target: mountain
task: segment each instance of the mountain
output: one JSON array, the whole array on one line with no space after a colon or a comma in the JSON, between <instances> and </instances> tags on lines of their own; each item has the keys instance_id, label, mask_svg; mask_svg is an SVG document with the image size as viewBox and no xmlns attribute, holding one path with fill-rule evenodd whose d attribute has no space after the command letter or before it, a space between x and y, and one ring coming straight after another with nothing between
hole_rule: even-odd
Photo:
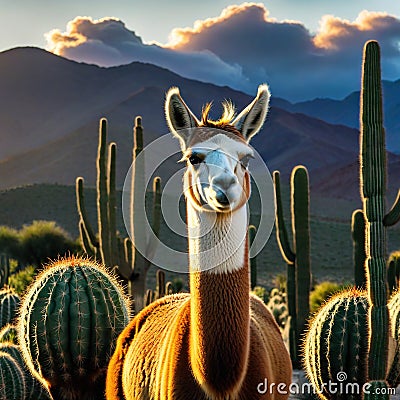
<instances>
[{"instance_id":1,"label":"mountain","mask_svg":"<svg viewBox=\"0 0 400 400\"><path fill-rule=\"evenodd\" d=\"M359 115L360 91L352 93L340 101L326 98L318 98L313 100L296 103L293 104L283 99L275 99L273 104L290 112L301 113L326 121L333 124L340 124L359 129ZM395 153L400 154L400 80L392 82L383 80L382 84L384 113L384 122L386 133L386 140L388 150Z\"/></svg>"},{"instance_id":2,"label":"mountain","mask_svg":"<svg viewBox=\"0 0 400 400\"><path fill-rule=\"evenodd\" d=\"M182 95L193 111L198 115L204 103L212 100L215 105L210 116L216 119L221 111L220 102L224 99L233 99L239 111L252 101L252 97L228 87L222 87L183 78L167 70L149 64L137 63L116 67L106 68L74 62L36 48L16 48L0 54L0 189L35 183L53 183L73 185L77 176L83 176L88 185L94 185L99 118L106 116L109 124L109 140L118 143L117 186L122 186L131 161L133 117L142 115L146 144L168 132L163 109L166 91L172 86L180 87ZM309 170L313 193L321 192L322 196L348 197L350 182L357 189L358 170L349 166L356 163L358 158L358 130L346 126L333 124L286 108L283 100L274 99L265 126L252 143L262 156L270 170L279 169L286 181L292 168L298 164L306 165ZM400 175L393 174L392 183L399 187ZM392 155L392 165L397 165L400 157ZM340 176L346 177L347 185L340 185ZM176 163L171 159L166 170Z\"/></svg>"}]
</instances>

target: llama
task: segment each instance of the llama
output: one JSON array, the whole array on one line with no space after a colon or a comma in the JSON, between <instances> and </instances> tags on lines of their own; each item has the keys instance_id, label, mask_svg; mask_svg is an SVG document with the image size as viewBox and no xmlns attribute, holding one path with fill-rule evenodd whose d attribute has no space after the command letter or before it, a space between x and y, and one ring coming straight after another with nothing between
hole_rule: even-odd
<instances>
[{"instance_id":1,"label":"llama","mask_svg":"<svg viewBox=\"0 0 400 400\"><path fill-rule=\"evenodd\" d=\"M108 400L232 400L285 399L289 396L281 393L287 390L291 380L291 361L273 317L261 300L250 294L246 204L250 195L250 181L247 163L254 153L248 144L252 136L260 130L267 114L270 94L267 85L260 85L256 99L235 118L233 103L224 101L222 118L216 122L209 119L210 104L203 108L202 120L198 120L182 99L178 88L171 88L167 94L165 107L167 120L170 130L179 140L187 167L184 177L184 190L187 206L189 257L190 294L170 295L152 303L136 316L118 338L117 347L108 367L106 391Z\"/></svg>"}]
</instances>

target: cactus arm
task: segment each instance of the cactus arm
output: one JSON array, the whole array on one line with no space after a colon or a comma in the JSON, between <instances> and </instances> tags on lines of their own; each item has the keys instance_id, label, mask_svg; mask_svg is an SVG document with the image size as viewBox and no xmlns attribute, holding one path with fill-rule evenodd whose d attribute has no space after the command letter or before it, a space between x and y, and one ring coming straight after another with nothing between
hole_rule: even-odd
<instances>
[{"instance_id":1,"label":"cactus arm","mask_svg":"<svg viewBox=\"0 0 400 400\"><path fill-rule=\"evenodd\" d=\"M279 171L274 171L273 174L274 187L275 191L276 211L275 221L276 227L276 234L277 240L282 256L287 264L294 264L295 260L295 253L291 250L289 242L288 235L283 215L283 210L281 193L280 182L280 175Z\"/></svg>"},{"instance_id":2,"label":"cactus arm","mask_svg":"<svg viewBox=\"0 0 400 400\"><path fill-rule=\"evenodd\" d=\"M116 144L114 143L110 143L108 151L108 168L107 172L108 178L108 212L110 243L110 267L113 267L118 264L118 257L119 251L117 239L116 214Z\"/></svg>"},{"instance_id":3,"label":"cactus arm","mask_svg":"<svg viewBox=\"0 0 400 400\"><path fill-rule=\"evenodd\" d=\"M110 266L110 237L109 232L108 209L108 203L107 166L107 120L103 117L100 121L99 132L99 139L97 159L97 196L98 218L99 237L101 258L104 265Z\"/></svg>"},{"instance_id":4,"label":"cactus arm","mask_svg":"<svg viewBox=\"0 0 400 400\"><path fill-rule=\"evenodd\" d=\"M385 215L383 222L386 227L392 226L396 224L396 223L400 221L400 191L399 189L397 196L397 197L392 207L389 212Z\"/></svg>"},{"instance_id":5,"label":"cactus arm","mask_svg":"<svg viewBox=\"0 0 400 400\"><path fill-rule=\"evenodd\" d=\"M250 273L251 289L253 290L257 285L257 261L256 257L254 257L250 259ZM248 227L249 247L249 251L254 241L256 234L256 228L253 224Z\"/></svg>"},{"instance_id":6,"label":"cactus arm","mask_svg":"<svg viewBox=\"0 0 400 400\"><path fill-rule=\"evenodd\" d=\"M85 205L84 192L84 181L82 177L78 177L76 180L76 195L77 207L80 219L83 223L91 245L93 247L98 248L99 244L95 234L89 221Z\"/></svg>"},{"instance_id":7,"label":"cactus arm","mask_svg":"<svg viewBox=\"0 0 400 400\"><path fill-rule=\"evenodd\" d=\"M360 289L366 289L366 283L365 262L366 258L365 245L365 228L366 230L364 214L362 210L358 209L353 212L352 217L352 225L351 225L353 244L353 260L354 268L355 286Z\"/></svg>"},{"instance_id":8,"label":"cactus arm","mask_svg":"<svg viewBox=\"0 0 400 400\"><path fill-rule=\"evenodd\" d=\"M82 246L84 251L89 257L94 258L95 258L95 250L92 246L90 242L89 236L84 223L81 219L79 225L79 229L81 241Z\"/></svg>"},{"instance_id":9,"label":"cactus arm","mask_svg":"<svg viewBox=\"0 0 400 400\"><path fill-rule=\"evenodd\" d=\"M156 273L156 297L157 299L161 298L165 296L165 273L164 271L159 269Z\"/></svg>"}]
</instances>

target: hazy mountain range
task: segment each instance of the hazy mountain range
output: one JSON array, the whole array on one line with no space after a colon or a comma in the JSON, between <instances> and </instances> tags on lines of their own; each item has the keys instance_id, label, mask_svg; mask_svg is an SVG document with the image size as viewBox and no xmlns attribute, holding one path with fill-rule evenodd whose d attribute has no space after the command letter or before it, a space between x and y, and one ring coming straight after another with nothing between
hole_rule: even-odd
<instances>
[{"instance_id":1,"label":"hazy mountain range","mask_svg":"<svg viewBox=\"0 0 400 400\"><path fill-rule=\"evenodd\" d=\"M240 110L252 100L251 96L232 89L183 78L167 70L149 64L137 63L111 68L104 68L70 61L37 48L16 48L0 54L0 189L33 183L56 183L73 185L77 176L84 176L88 184L94 185L99 117L105 116L109 122L109 138L118 144L118 183L121 187L131 161L133 119L137 115L143 116L146 144L167 132L163 108L166 92L170 86L179 86L183 97L194 112L199 114L203 103L214 100L213 116L217 118L221 110L219 104L225 98L231 98ZM358 130L353 128L358 125L358 94L352 94L342 101L324 100L319 99L307 102L292 104L282 99L274 98L265 127L255 138L252 144L262 155L270 170L279 169L286 178L296 164L306 165L309 170L313 191L324 195L356 199L358 195ZM386 114L385 118L391 150L400 151L400 140L395 138L395 132L400 126L395 117L400 112L400 82L384 82ZM390 187L393 193L400 185L400 156L389 154Z\"/></svg>"}]
</instances>

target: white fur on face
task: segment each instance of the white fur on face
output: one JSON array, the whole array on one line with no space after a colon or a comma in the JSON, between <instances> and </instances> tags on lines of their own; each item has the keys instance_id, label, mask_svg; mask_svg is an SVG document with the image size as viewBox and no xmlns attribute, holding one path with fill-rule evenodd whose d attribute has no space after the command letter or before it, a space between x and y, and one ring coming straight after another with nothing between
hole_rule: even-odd
<instances>
[{"instance_id":1,"label":"white fur on face","mask_svg":"<svg viewBox=\"0 0 400 400\"><path fill-rule=\"evenodd\" d=\"M196 154L203 160L200 164L192 165L188 164L188 173L190 170L190 178L185 178L185 194L190 185L193 194L196 198L197 202L204 205L204 210L211 210L219 212L235 210L242 200L245 169L240 162L245 158L253 156L253 151L246 143L232 139L223 134L218 134L205 141L194 145L185 154L187 159L191 155ZM222 204L218 201L222 193L228 198L229 204Z\"/></svg>"}]
</instances>

